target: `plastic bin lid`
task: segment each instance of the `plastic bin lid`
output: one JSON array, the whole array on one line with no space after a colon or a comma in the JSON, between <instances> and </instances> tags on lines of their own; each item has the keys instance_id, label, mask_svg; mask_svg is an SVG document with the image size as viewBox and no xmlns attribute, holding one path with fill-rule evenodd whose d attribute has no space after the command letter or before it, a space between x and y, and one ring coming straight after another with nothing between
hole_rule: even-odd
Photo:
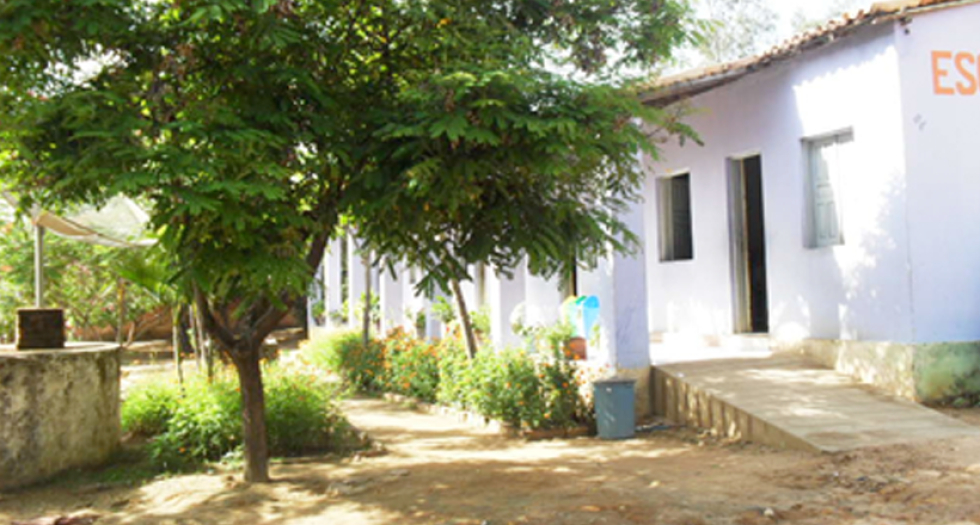
<instances>
[{"instance_id":1,"label":"plastic bin lid","mask_svg":"<svg viewBox=\"0 0 980 525\"><path fill-rule=\"evenodd\" d=\"M636 380L631 378L625 377L613 377L611 378L603 379L595 381L594 384L635 384Z\"/></svg>"}]
</instances>

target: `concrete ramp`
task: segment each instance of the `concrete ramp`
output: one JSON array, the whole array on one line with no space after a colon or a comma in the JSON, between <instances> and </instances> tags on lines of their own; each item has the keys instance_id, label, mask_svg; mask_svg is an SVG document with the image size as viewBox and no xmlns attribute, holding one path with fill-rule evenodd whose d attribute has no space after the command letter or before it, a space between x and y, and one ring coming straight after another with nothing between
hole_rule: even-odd
<instances>
[{"instance_id":1,"label":"concrete ramp","mask_svg":"<svg viewBox=\"0 0 980 525\"><path fill-rule=\"evenodd\" d=\"M884 395L833 371L812 364L800 357L787 355L758 359L728 359L659 365L654 368L655 411L673 421L712 430L721 435L776 447L821 452L837 452L866 447L968 436L980 436L980 429L963 423L913 402Z\"/></svg>"}]
</instances>

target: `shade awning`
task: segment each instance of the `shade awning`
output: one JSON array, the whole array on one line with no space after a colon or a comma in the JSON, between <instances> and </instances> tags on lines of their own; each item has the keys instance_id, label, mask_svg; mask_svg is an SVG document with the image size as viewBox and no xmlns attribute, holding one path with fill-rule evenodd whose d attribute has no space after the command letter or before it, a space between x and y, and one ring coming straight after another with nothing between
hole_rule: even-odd
<instances>
[{"instance_id":1,"label":"shade awning","mask_svg":"<svg viewBox=\"0 0 980 525\"><path fill-rule=\"evenodd\" d=\"M99 208L92 206L81 206L69 214L60 215L42 210L32 215L32 223L60 236L81 242L119 248L133 248L153 245L155 241L145 237L149 216L133 200L123 196L118 196L111 199L103 206ZM18 203L15 197L4 191L3 195L10 209L16 208ZM1 209L4 203L0 202Z\"/></svg>"}]
</instances>

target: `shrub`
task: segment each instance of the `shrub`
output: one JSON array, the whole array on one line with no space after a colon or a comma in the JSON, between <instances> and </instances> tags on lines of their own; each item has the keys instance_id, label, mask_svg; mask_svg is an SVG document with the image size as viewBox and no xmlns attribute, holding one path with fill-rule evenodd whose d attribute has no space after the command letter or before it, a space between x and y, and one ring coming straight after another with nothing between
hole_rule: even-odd
<instances>
[{"instance_id":1,"label":"shrub","mask_svg":"<svg viewBox=\"0 0 980 525\"><path fill-rule=\"evenodd\" d=\"M440 382L437 397L440 402L472 410L488 417L501 420L520 427L535 429L571 427L588 422L587 408L579 396L580 385L576 378L576 368L557 352L553 352L549 360L535 359L522 350L510 349L494 353L490 348L480 352L472 362L468 359L460 341L453 339L439 345Z\"/></svg>"},{"instance_id":2,"label":"shrub","mask_svg":"<svg viewBox=\"0 0 980 525\"><path fill-rule=\"evenodd\" d=\"M304 349L308 360L315 365L335 373L351 386L364 390L382 390L385 385L384 375L385 365L384 345L373 340L366 349L363 343L361 331L338 331L312 340Z\"/></svg>"},{"instance_id":3,"label":"shrub","mask_svg":"<svg viewBox=\"0 0 980 525\"><path fill-rule=\"evenodd\" d=\"M445 338L438 344L439 362L439 373L440 381L437 393L437 400L445 404L460 407L469 407L468 396L471 386L471 382L474 375L470 373L471 364L461 341L456 338Z\"/></svg>"},{"instance_id":4,"label":"shrub","mask_svg":"<svg viewBox=\"0 0 980 525\"><path fill-rule=\"evenodd\" d=\"M471 313L471 321L474 331L481 339L486 340L490 337L491 331L491 310L489 305L485 305Z\"/></svg>"},{"instance_id":5,"label":"shrub","mask_svg":"<svg viewBox=\"0 0 980 525\"><path fill-rule=\"evenodd\" d=\"M273 365L266 369L265 394L267 414L267 425L270 454L277 456L293 456L314 451L341 451L348 446L355 431L341 413L334 400L338 398L338 386L329 383L323 378L311 373L302 373L289 368Z\"/></svg>"},{"instance_id":6,"label":"shrub","mask_svg":"<svg viewBox=\"0 0 980 525\"><path fill-rule=\"evenodd\" d=\"M439 296L431 306L431 311L434 317L447 326L455 322L457 318L457 314L456 309L450 301L444 296Z\"/></svg>"},{"instance_id":7,"label":"shrub","mask_svg":"<svg viewBox=\"0 0 980 525\"><path fill-rule=\"evenodd\" d=\"M165 432L176 408L180 393L178 385L174 382L157 380L142 385L128 394L121 408L121 419L123 431L144 436L152 436Z\"/></svg>"},{"instance_id":8,"label":"shrub","mask_svg":"<svg viewBox=\"0 0 980 525\"><path fill-rule=\"evenodd\" d=\"M155 465L166 470L177 470L240 453L242 440L241 399L236 376L230 370L221 370L210 385L202 376L196 376L185 383L182 394L174 384L152 383L136 389L123 405L124 423L128 430L155 436L149 445L150 455ZM337 396L337 388L320 376L290 367L271 365L264 368L267 424L270 454L274 456L288 456L317 451L344 451L353 443L354 433L332 400Z\"/></svg>"},{"instance_id":9,"label":"shrub","mask_svg":"<svg viewBox=\"0 0 980 525\"><path fill-rule=\"evenodd\" d=\"M428 402L436 401L466 409L525 428L536 429L572 427L589 421L588 406L580 396L581 385L576 379L576 367L569 361L564 344L571 330L568 326L561 325L540 330L535 334L536 352L533 356L522 350L507 350L497 353L487 346L472 361L466 356L458 329L436 345L410 336L400 329L391 332L383 343L374 343L365 349L358 332L343 332L331 335L308 345L309 360L336 372L355 388L387 391L415 397Z\"/></svg>"},{"instance_id":10,"label":"shrub","mask_svg":"<svg viewBox=\"0 0 980 525\"><path fill-rule=\"evenodd\" d=\"M166 470L177 470L208 460L217 460L240 445L242 440L241 409L241 400L235 377L226 370L217 375L212 384L198 377L186 382L183 395L178 397L173 413L166 430L150 443L150 454L155 464Z\"/></svg>"},{"instance_id":11,"label":"shrub","mask_svg":"<svg viewBox=\"0 0 980 525\"><path fill-rule=\"evenodd\" d=\"M385 342L385 371L384 375L386 390L397 393L418 398L428 402L436 401L440 379L439 358L436 345L411 337L399 328L390 332Z\"/></svg>"},{"instance_id":12,"label":"shrub","mask_svg":"<svg viewBox=\"0 0 980 525\"><path fill-rule=\"evenodd\" d=\"M536 361L522 351L512 349L497 353L484 352L480 354L466 373L470 376L466 382L469 389L467 396L467 405L484 415L504 421L523 428L538 429L572 427L579 424L579 409L580 403L573 369L565 359L555 358L549 361Z\"/></svg>"}]
</instances>

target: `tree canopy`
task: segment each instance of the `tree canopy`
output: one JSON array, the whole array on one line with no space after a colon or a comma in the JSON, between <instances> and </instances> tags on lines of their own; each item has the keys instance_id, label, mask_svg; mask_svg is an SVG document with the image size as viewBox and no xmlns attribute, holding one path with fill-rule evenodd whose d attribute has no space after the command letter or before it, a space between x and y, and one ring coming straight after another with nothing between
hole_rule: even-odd
<instances>
[{"instance_id":1,"label":"tree canopy","mask_svg":"<svg viewBox=\"0 0 980 525\"><path fill-rule=\"evenodd\" d=\"M723 63L751 56L760 53L776 43L776 32L779 15L766 0L695 0L699 13L703 18L705 29L705 38L699 39L695 49L703 61L709 64Z\"/></svg>"},{"instance_id":2,"label":"tree canopy","mask_svg":"<svg viewBox=\"0 0 980 525\"><path fill-rule=\"evenodd\" d=\"M243 386L247 479L267 480L259 344L280 320L288 303L305 292L329 239L344 222L380 252L418 264L437 282L464 277L465 263L486 260L505 267L527 256L535 272L555 271L572 253L588 262L608 243L625 250L635 241L616 216L621 207L638 196L640 176L633 166L639 150L655 153L635 120L638 116L677 132L686 131L657 110L642 107L621 75L626 71L654 67L688 38L684 0L498 0L5 0L0 5L0 182L32 202L54 209L75 202L101 203L120 192L150 202L152 221L173 268L173 282L200 307L205 328L235 363Z\"/></svg>"}]
</instances>

